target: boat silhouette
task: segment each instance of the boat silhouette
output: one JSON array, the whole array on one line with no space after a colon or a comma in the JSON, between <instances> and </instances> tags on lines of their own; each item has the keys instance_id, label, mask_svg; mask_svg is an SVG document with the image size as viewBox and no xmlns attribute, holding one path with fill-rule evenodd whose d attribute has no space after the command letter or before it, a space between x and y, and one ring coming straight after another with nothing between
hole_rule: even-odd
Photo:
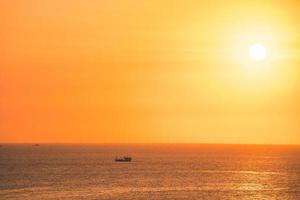
<instances>
[{"instance_id":1,"label":"boat silhouette","mask_svg":"<svg viewBox=\"0 0 300 200\"><path fill-rule=\"evenodd\" d=\"M131 162L132 160L132 158L128 156L125 156L121 157L117 157L115 158L115 162Z\"/></svg>"}]
</instances>

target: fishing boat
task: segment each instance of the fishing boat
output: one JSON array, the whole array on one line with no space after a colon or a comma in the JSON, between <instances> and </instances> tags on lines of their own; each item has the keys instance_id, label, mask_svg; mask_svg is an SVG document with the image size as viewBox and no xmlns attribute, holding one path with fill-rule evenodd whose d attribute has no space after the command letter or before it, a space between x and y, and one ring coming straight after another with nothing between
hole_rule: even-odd
<instances>
[{"instance_id":1,"label":"fishing boat","mask_svg":"<svg viewBox=\"0 0 300 200\"><path fill-rule=\"evenodd\" d=\"M131 162L132 160L132 158L128 156L123 156L125 157L117 157L115 158L115 162Z\"/></svg>"}]
</instances>

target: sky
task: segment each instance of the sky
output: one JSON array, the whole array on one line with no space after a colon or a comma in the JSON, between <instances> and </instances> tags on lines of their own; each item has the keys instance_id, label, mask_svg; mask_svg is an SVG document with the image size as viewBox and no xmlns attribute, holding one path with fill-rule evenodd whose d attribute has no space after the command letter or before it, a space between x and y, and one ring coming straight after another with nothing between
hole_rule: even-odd
<instances>
[{"instance_id":1,"label":"sky","mask_svg":"<svg viewBox=\"0 0 300 200\"><path fill-rule=\"evenodd\" d=\"M235 143L276 144L300 144L300 3L295 0L260 1L256 0L224 0L216 1L187 0L183 1L169 0L76 0L72 1L64 0L0 0L0 142L69 143ZM257 43L263 45L267 50L267 57L261 61L256 61L248 57L248 48Z\"/></svg>"}]
</instances>

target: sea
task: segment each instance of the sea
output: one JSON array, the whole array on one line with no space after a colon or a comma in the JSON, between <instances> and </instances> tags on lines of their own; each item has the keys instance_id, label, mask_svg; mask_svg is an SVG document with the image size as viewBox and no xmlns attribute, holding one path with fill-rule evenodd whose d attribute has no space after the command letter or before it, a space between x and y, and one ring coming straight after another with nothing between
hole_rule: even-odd
<instances>
[{"instance_id":1,"label":"sea","mask_svg":"<svg viewBox=\"0 0 300 200\"><path fill-rule=\"evenodd\" d=\"M300 146L252 145L170 144L42 144L38 145L28 144L2 144L0 148L0 200L124 200L139 200L143 199L158 200L194 199L221 200L300 200ZM115 157L128 155L133 158L132 162L115 162Z\"/></svg>"}]
</instances>

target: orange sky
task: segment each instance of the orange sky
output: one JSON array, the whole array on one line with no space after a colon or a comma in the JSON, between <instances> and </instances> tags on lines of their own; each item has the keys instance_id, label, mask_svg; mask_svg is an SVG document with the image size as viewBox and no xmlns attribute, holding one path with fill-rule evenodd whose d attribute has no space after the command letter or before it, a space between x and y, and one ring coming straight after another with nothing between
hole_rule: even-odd
<instances>
[{"instance_id":1,"label":"orange sky","mask_svg":"<svg viewBox=\"0 0 300 200\"><path fill-rule=\"evenodd\" d=\"M300 25L300 3L296 1L280 1L230 0L210 1L188 0L183 1L159 0L87 0L83 1L51 0L0 0L0 142L167 142L218 143L271 143L300 144ZM255 63L246 59L248 46L256 42L264 44L269 51L268 59L260 63Z\"/></svg>"}]
</instances>

